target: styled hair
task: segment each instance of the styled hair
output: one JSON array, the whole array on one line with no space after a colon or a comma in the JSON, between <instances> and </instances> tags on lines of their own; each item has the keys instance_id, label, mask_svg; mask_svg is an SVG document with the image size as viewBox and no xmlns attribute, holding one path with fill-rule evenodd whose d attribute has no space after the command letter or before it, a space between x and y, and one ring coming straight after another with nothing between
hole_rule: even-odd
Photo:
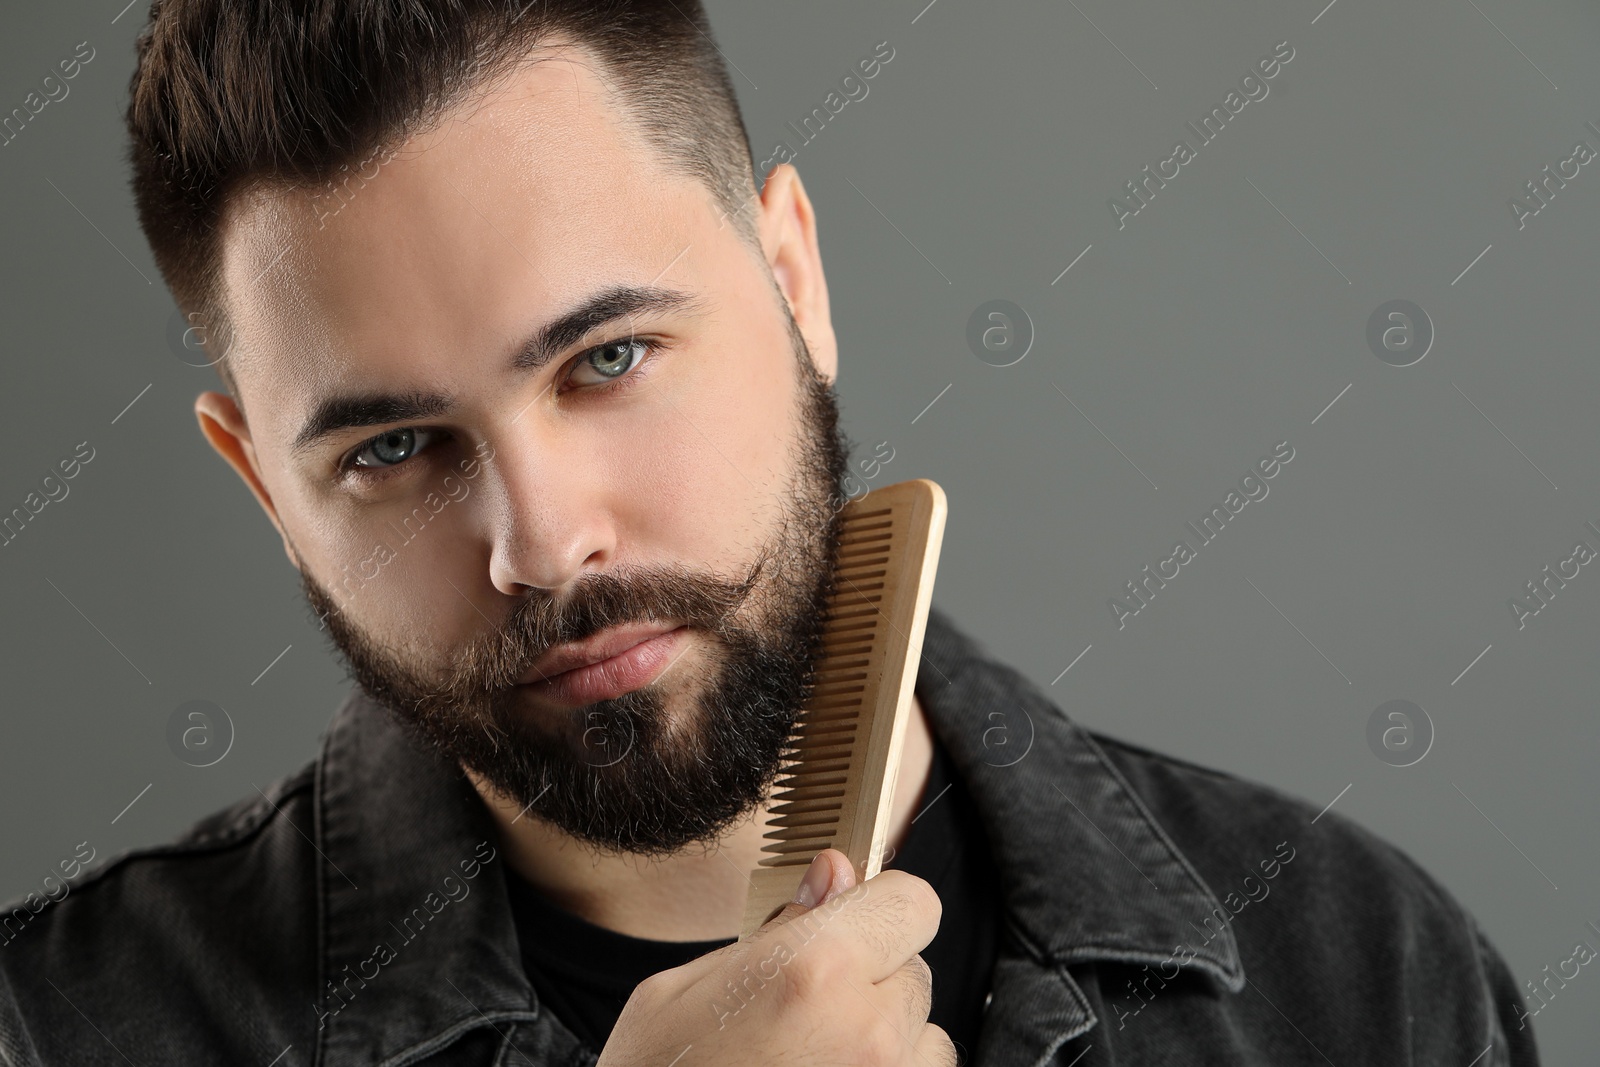
<instances>
[{"instance_id":1,"label":"styled hair","mask_svg":"<svg viewBox=\"0 0 1600 1067\"><path fill-rule=\"evenodd\" d=\"M164 279L181 308L220 326L218 226L228 199L257 184L329 190L381 151L428 127L469 91L508 71L551 38L566 37L600 59L598 74L614 88L624 113L672 171L704 184L746 245L759 249L753 157L732 85L699 0L155 0L139 40L127 114L133 190L139 221ZM238 393L225 361L216 364L229 388Z\"/></svg>"}]
</instances>

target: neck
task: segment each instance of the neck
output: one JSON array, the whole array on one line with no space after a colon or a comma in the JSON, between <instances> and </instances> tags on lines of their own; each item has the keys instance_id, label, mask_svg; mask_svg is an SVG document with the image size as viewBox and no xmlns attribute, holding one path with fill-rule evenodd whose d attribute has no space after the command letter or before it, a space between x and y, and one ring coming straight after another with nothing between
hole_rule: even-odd
<instances>
[{"instance_id":1,"label":"neck","mask_svg":"<svg viewBox=\"0 0 1600 1067\"><path fill-rule=\"evenodd\" d=\"M512 870L554 903L596 925L631 936L662 941L694 941L738 937L748 887L747 872L757 866L770 797L710 846L656 859L626 854L597 857L586 845L531 816L520 815L521 806L495 793L470 770L468 776L489 808L497 828L506 859ZM892 806L888 845L897 853L903 846L931 768L932 740L924 710L914 694L907 724L907 734Z\"/></svg>"}]
</instances>

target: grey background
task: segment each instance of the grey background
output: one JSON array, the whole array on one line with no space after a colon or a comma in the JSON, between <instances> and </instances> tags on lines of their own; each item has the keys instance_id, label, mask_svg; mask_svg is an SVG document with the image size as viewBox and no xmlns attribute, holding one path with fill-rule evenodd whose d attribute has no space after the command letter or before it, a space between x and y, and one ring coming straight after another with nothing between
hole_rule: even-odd
<instances>
[{"instance_id":1,"label":"grey background","mask_svg":"<svg viewBox=\"0 0 1600 1067\"><path fill-rule=\"evenodd\" d=\"M952 504L937 602L1088 726L1326 804L1408 850L1476 915L1521 982L1566 958L1600 913L1594 689L1600 622L1600 568L1589 566L1520 631L1507 601L1599 524L1594 321L1600 161L1588 165L1520 232L1506 201L1581 139L1600 149L1599 9L1577 0L1255 3L712 0L711 14L738 85L758 162L881 40L896 56L794 159L815 202L842 354L846 425L865 456L881 440L895 451L881 478L936 477ZM0 898L29 892L85 839L100 858L161 839L307 761L346 683L304 608L279 542L248 492L200 438L190 406L214 376L175 359L165 335L173 309L137 230L126 185L120 115L145 2L95 1L10 10L0 44L0 112L8 112L84 39L97 56L0 156L0 339L7 434L0 511L10 511L82 440L97 456L0 556L5 723L0 755ZM1295 59L1120 232L1106 202L1147 163L1153 164L1274 45L1287 38ZM1122 631L1107 603L1284 439L1296 458ZM1600 980L1586 967L1534 1023L1547 1063L1591 1062ZM1385 365L1365 345L1368 314L1396 297L1421 304L1438 329L1431 353L1407 369ZM971 311L988 299L1012 300L1029 313L1037 336L1023 361L1001 369L977 360L964 341ZM197 770L168 750L167 718L192 698L225 707L237 731L226 759ZM1392 698L1425 708L1437 737L1421 763L1396 769L1367 747L1367 718Z\"/></svg>"}]
</instances>

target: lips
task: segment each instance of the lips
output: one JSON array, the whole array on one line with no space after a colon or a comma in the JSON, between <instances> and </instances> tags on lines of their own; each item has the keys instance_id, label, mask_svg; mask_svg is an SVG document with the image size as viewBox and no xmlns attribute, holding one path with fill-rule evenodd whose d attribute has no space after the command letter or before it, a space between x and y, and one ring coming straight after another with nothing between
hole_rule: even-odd
<instances>
[{"instance_id":1,"label":"lips","mask_svg":"<svg viewBox=\"0 0 1600 1067\"><path fill-rule=\"evenodd\" d=\"M615 697L648 684L671 663L685 635L685 627L671 622L613 627L585 639L554 647L536 660L531 670L518 682L531 691L562 705L583 705Z\"/></svg>"}]
</instances>

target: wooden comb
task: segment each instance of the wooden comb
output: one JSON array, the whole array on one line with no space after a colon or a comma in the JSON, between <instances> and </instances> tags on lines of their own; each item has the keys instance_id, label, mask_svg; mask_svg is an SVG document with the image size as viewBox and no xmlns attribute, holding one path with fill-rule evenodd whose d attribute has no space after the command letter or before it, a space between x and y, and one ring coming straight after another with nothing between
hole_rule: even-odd
<instances>
[{"instance_id":1,"label":"wooden comb","mask_svg":"<svg viewBox=\"0 0 1600 1067\"><path fill-rule=\"evenodd\" d=\"M829 599L821 652L815 668L812 690L788 741L769 814L762 857L751 876L741 936L748 936L793 898L810 861L826 847L837 848L852 861L858 882L877 875L881 868L896 783L947 512L945 493L931 480L915 479L873 490L843 507L834 589Z\"/></svg>"}]
</instances>

